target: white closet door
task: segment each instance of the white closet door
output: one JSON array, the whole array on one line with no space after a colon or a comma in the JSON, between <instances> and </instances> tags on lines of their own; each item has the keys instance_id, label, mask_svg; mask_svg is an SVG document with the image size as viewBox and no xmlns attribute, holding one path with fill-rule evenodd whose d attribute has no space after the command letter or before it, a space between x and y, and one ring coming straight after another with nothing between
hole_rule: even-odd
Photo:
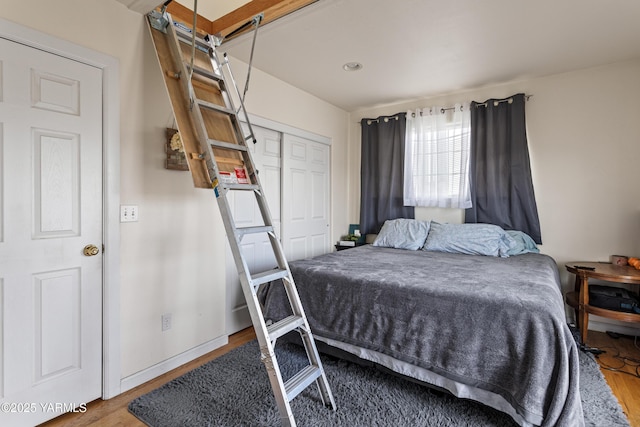
<instances>
[{"instance_id":1,"label":"white closet door","mask_svg":"<svg viewBox=\"0 0 640 427\"><path fill-rule=\"evenodd\" d=\"M253 125L257 143L250 146L253 160L259 172L259 177L267 198L276 233L281 239L288 261L319 255L330 251L329 233L330 217L330 185L329 146L312 140ZM227 333L231 334L250 326L251 322L231 251L227 250L227 293ZM264 235L247 235L242 242L242 248L251 272L265 271L277 265L270 243ZM258 207L252 194L240 192L232 192L229 197L237 227L263 225Z\"/></svg>"},{"instance_id":2,"label":"white closet door","mask_svg":"<svg viewBox=\"0 0 640 427\"><path fill-rule=\"evenodd\" d=\"M258 176L267 198L276 234L280 237L281 217L281 133L257 126L252 126L257 142L256 144L248 143L254 163L259 172ZM251 325L251 321L239 280L236 267L229 247L227 244L227 321L226 330L229 335ZM261 233L246 235L242 241L242 250L252 273L268 270L277 266L269 240L266 235ZM231 192L229 197L237 227L243 227L263 225L262 218L254 195L250 192ZM245 128L245 134L249 133Z\"/></svg>"},{"instance_id":3,"label":"white closet door","mask_svg":"<svg viewBox=\"0 0 640 427\"><path fill-rule=\"evenodd\" d=\"M286 256L289 261L311 257L326 253L330 250L329 237L330 213L330 169L329 165L330 153L330 146L301 137L285 134L283 148L283 217L282 240Z\"/></svg>"}]
</instances>

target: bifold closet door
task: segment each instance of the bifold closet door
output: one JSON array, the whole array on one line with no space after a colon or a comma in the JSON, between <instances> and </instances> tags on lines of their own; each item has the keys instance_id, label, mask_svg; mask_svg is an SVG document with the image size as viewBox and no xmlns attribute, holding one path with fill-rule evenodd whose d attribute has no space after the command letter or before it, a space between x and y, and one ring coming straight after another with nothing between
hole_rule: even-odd
<instances>
[{"instance_id":1,"label":"bifold closet door","mask_svg":"<svg viewBox=\"0 0 640 427\"><path fill-rule=\"evenodd\" d=\"M286 255L289 261L311 257L323 254L330 250L329 234L330 230L330 163L330 146L301 137L285 134L283 138L283 180L282 241Z\"/></svg>"},{"instance_id":2,"label":"bifold closet door","mask_svg":"<svg viewBox=\"0 0 640 427\"><path fill-rule=\"evenodd\" d=\"M257 126L252 126L257 142L249 145L254 163L259 173L259 179L265 192L276 234L280 237L281 219L281 163L282 137L280 132ZM227 321L226 330L228 334L234 333L251 325L251 320L240 284L236 267L229 246L227 245L226 269L227 295ZM252 273L268 270L277 265L269 240L264 233L244 235L242 242L242 249L248 264L249 268ZM237 228L264 225L257 205L255 196L250 192L229 192L229 198ZM249 131L244 128L245 134Z\"/></svg>"}]
</instances>

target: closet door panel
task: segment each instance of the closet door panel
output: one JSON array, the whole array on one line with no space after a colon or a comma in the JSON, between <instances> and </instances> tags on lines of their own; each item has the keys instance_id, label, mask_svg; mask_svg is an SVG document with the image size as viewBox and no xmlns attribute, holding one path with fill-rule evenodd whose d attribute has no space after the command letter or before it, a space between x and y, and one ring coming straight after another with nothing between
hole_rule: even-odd
<instances>
[{"instance_id":1,"label":"closet door panel","mask_svg":"<svg viewBox=\"0 0 640 427\"><path fill-rule=\"evenodd\" d=\"M316 256L329 251L330 201L329 187L330 183L329 168L330 146L301 137L285 134L283 148L283 219L282 240L288 261Z\"/></svg>"},{"instance_id":2,"label":"closet door panel","mask_svg":"<svg viewBox=\"0 0 640 427\"><path fill-rule=\"evenodd\" d=\"M253 161L258 171L259 178L267 199L276 234L280 237L281 217L281 134L275 131L253 125L253 130L257 140L256 144L249 144ZM226 269L227 297L226 333L230 334L243 329L252 324L231 251L227 245ZM252 273L269 270L277 265L270 242L266 234L249 234L243 238L241 247L249 268ZM245 227L263 225L263 221L254 195L250 192L229 192L229 198L233 211L234 218L238 227ZM246 128L244 134L249 134Z\"/></svg>"}]
</instances>

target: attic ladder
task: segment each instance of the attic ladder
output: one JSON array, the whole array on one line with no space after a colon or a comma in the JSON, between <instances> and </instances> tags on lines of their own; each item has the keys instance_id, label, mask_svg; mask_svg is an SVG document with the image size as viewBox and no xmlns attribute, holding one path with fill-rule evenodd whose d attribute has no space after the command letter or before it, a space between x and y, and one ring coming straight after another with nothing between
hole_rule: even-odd
<instances>
[{"instance_id":1,"label":"attic ladder","mask_svg":"<svg viewBox=\"0 0 640 427\"><path fill-rule=\"evenodd\" d=\"M255 140L243 102L225 54L221 61L215 48L220 44L214 36L194 37L190 28L174 21L164 8L162 12L153 11L148 16L148 22L157 55L160 63L195 186L214 189L230 246L260 348L261 358L267 370L283 426L296 426L290 403L296 396L313 383L317 385L323 404L335 410L336 406L306 317L282 247L275 233L268 205L246 142ZM275 352L276 339L295 329L300 335L310 364L285 382L282 377ZM257 296L258 286L272 281L281 282L285 288L293 314L271 325L266 325ZM278 266L274 269L251 275L241 247L243 236L255 233L267 233ZM263 226L237 228L227 196L234 191L254 193L262 218ZM228 90L232 85L240 102L240 108L236 110ZM249 135L245 136L240 123L240 112L248 125ZM192 43L195 38L195 51Z\"/></svg>"}]
</instances>

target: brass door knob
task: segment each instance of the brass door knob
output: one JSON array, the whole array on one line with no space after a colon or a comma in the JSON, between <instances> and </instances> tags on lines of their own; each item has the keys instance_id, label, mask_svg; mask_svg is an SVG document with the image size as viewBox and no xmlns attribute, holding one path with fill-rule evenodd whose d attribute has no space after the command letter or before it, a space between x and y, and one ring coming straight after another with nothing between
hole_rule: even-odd
<instances>
[{"instance_id":1,"label":"brass door knob","mask_svg":"<svg viewBox=\"0 0 640 427\"><path fill-rule=\"evenodd\" d=\"M85 246L83 250L84 255L87 256L94 256L98 254L99 252L99 248L92 244L88 244L90 245Z\"/></svg>"}]
</instances>

